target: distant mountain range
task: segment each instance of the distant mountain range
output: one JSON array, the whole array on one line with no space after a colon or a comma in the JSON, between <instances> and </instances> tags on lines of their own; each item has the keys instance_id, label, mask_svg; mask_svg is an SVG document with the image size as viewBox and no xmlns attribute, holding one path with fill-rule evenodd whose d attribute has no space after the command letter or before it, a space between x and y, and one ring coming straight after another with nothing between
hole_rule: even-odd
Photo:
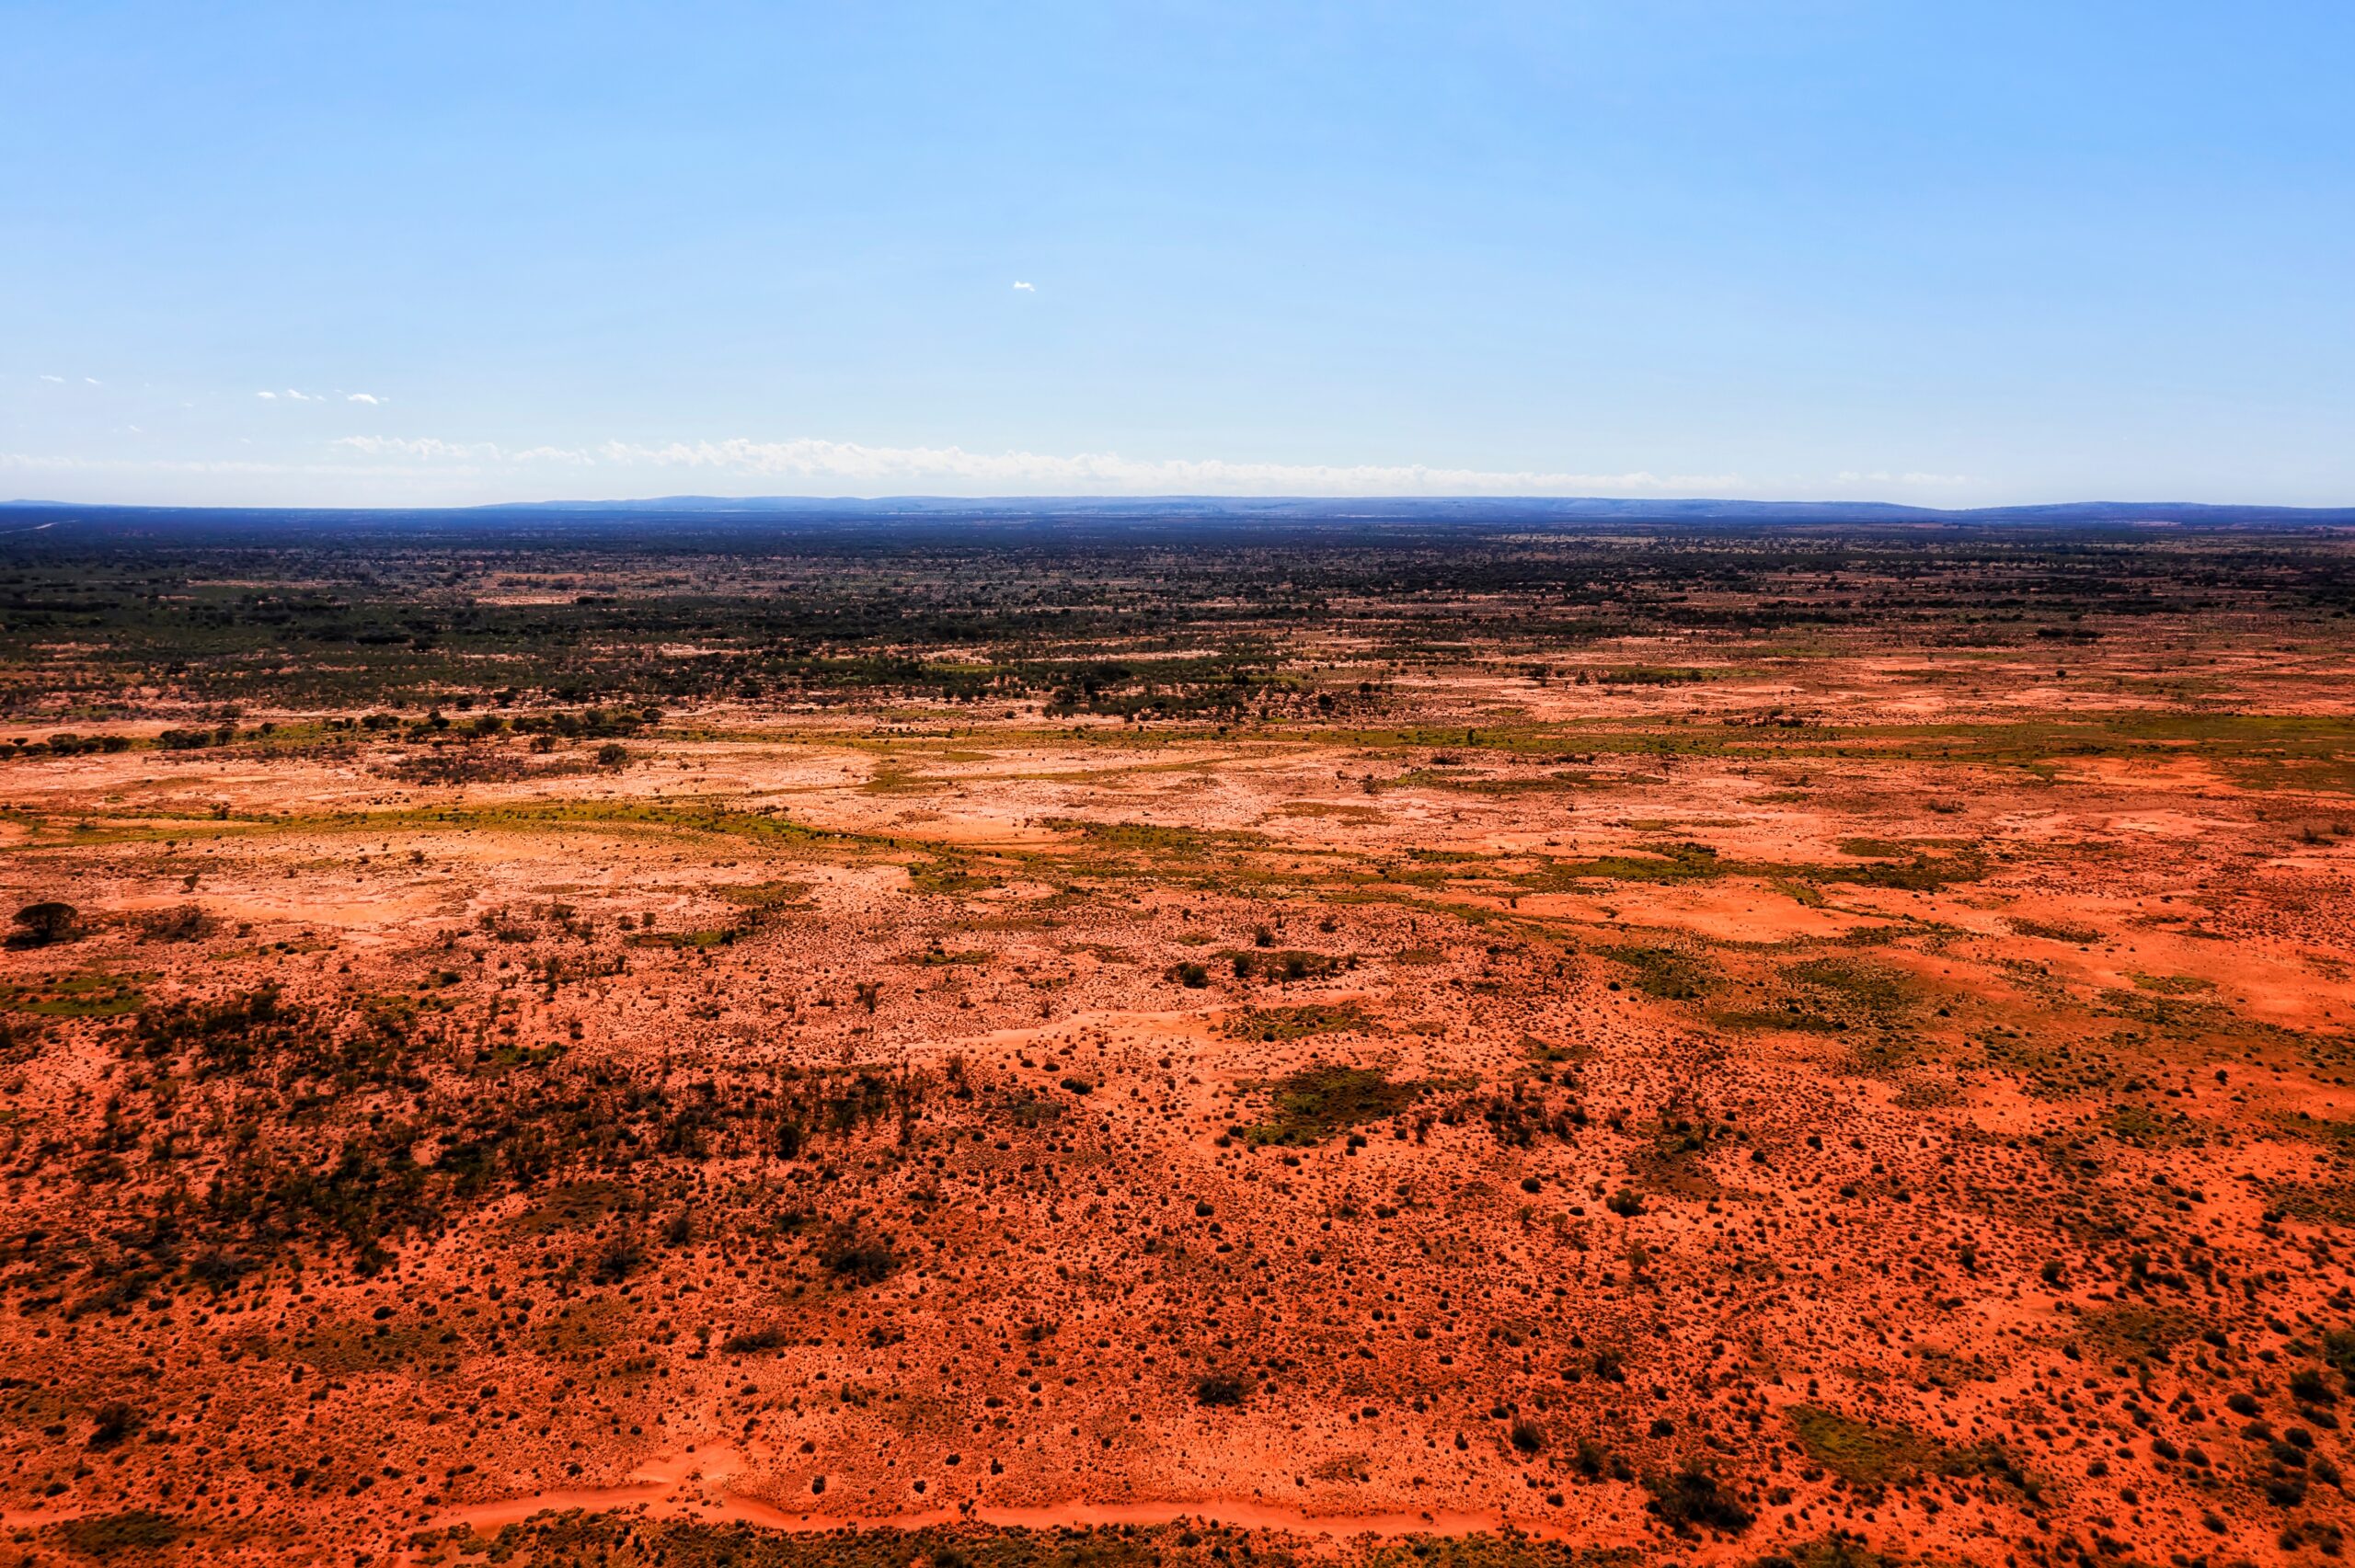
<instances>
[{"instance_id":1,"label":"distant mountain range","mask_svg":"<svg viewBox=\"0 0 2355 1568\"><path fill-rule=\"evenodd\" d=\"M572 518L609 527L624 521L695 520L707 527L774 520L787 526L889 522L1106 525L1120 530L1156 523L1212 528L1263 523L1327 532L1353 526L1558 526L1580 523L1940 526L2175 527L2196 529L2355 526L2355 507L2326 509L2205 503L2097 501L1956 509L1864 501L1782 501L1590 498L1284 498L1169 497L847 498L676 496L633 499L544 501L442 509L121 507L29 500L0 502L0 521L19 527L38 521L126 524L147 528L228 524L302 528L333 522L386 527L495 526L502 520L543 525Z\"/></svg>"}]
</instances>

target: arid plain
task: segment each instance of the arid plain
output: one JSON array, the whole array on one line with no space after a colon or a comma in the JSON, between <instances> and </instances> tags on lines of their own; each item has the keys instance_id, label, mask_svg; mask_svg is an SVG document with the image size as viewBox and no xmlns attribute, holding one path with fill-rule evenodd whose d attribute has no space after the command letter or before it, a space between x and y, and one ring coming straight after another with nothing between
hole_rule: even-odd
<instances>
[{"instance_id":1,"label":"arid plain","mask_svg":"<svg viewBox=\"0 0 2355 1568\"><path fill-rule=\"evenodd\" d=\"M2234 1563L2338 1556L2355 1393L2355 544L2333 533L1915 530L1108 533L508 533L56 530L0 554L0 884L20 918L0 967L0 1562L812 1563Z\"/></svg>"}]
</instances>

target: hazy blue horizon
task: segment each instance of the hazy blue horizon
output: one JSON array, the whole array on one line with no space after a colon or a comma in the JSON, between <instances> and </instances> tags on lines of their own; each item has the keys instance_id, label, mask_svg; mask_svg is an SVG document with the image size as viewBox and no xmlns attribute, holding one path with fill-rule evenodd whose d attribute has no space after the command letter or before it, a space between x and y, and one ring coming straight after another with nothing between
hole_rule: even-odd
<instances>
[{"instance_id":1,"label":"hazy blue horizon","mask_svg":"<svg viewBox=\"0 0 2355 1568\"><path fill-rule=\"evenodd\" d=\"M2340 106L2355 61L2355 7L2309 3L1924 6L1844 0L1368 6L406 6L365 11L126 3L13 6L0 30L0 494L121 504L412 506L678 494L1017 498L1054 495L1587 496L1894 502L1949 509L2105 498L2328 507L2355 502L2355 129Z\"/></svg>"}]
</instances>

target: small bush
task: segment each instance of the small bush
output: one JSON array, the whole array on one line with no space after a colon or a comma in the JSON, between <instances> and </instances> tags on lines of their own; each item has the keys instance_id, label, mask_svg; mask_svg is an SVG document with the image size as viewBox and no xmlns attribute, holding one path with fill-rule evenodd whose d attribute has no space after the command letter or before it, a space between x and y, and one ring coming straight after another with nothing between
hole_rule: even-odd
<instances>
[{"instance_id":1,"label":"small bush","mask_svg":"<svg viewBox=\"0 0 2355 1568\"><path fill-rule=\"evenodd\" d=\"M250 1261L224 1251L214 1250L199 1256L189 1265L190 1278L204 1285L216 1294L234 1288L244 1276L253 1271L258 1265Z\"/></svg>"},{"instance_id":2,"label":"small bush","mask_svg":"<svg viewBox=\"0 0 2355 1568\"><path fill-rule=\"evenodd\" d=\"M46 900L23 907L15 915L15 924L20 929L20 941L29 945L41 945L65 940L75 933L80 915L75 907L63 901Z\"/></svg>"},{"instance_id":3,"label":"small bush","mask_svg":"<svg viewBox=\"0 0 2355 1568\"><path fill-rule=\"evenodd\" d=\"M897 1269L900 1261L888 1238L861 1231L856 1225L837 1226L819 1251L819 1262L830 1272L854 1285L878 1284Z\"/></svg>"},{"instance_id":4,"label":"small bush","mask_svg":"<svg viewBox=\"0 0 2355 1568\"><path fill-rule=\"evenodd\" d=\"M148 940L171 942L200 940L210 933L213 922L201 906L191 902L146 913L139 922L143 936Z\"/></svg>"},{"instance_id":5,"label":"small bush","mask_svg":"<svg viewBox=\"0 0 2355 1568\"><path fill-rule=\"evenodd\" d=\"M1647 1508L1680 1534L1692 1534L1697 1526L1738 1535L1753 1522L1754 1515L1740 1499L1726 1490L1699 1459L1688 1459L1674 1473L1647 1472L1640 1482L1651 1497Z\"/></svg>"},{"instance_id":6,"label":"small bush","mask_svg":"<svg viewBox=\"0 0 2355 1568\"><path fill-rule=\"evenodd\" d=\"M1235 1407L1243 1403L1249 1391L1247 1385L1240 1379L1231 1374L1211 1373L1199 1378L1194 1384L1193 1393L1199 1403L1208 1407Z\"/></svg>"},{"instance_id":7,"label":"small bush","mask_svg":"<svg viewBox=\"0 0 2355 1568\"><path fill-rule=\"evenodd\" d=\"M169 1517L149 1510L136 1509L111 1515L86 1516L62 1525L60 1535L73 1551L102 1560L122 1551L153 1551L169 1546L178 1536L178 1525Z\"/></svg>"},{"instance_id":8,"label":"small bush","mask_svg":"<svg viewBox=\"0 0 2355 1568\"><path fill-rule=\"evenodd\" d=\"M96 1411L96 1425L86 1446L93 1449L105 1450L119 1446L146 1425L145 1415L131 1405L121 1402L113 1402Z\"/></svg>"},{"instance_id":9,"label":"small bush","mask_svg":"<svg viewBox=\"0 0 2355 1568\"><path fill-rule=\"evenodd\" d=\"M615 1241L602 1253L592 1271L592 1281L601 1285L617 1284L634 1273L644 1262L643 1253L632 1239L623 1238Z\"/></svg>"}]
</instances>

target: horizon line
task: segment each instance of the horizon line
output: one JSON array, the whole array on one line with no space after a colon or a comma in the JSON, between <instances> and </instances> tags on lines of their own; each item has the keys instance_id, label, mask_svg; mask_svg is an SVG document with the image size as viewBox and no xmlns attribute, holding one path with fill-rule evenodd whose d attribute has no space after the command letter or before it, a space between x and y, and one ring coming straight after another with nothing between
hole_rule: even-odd
<instances>
[{"instance_id":1,"label":"horizon line","mask_svg":"<svg viewBox=\"0 0 2355 1568\"><path fill-rule=\"evenodd\" d=\"M2104 509L2355 515L2355 501L2338 505L2101 498L2009 502L1954 508L1867 498L1775 498L1729 496L1635 497L1591 494L1500 495L1492 493L1353 495L1347 494L1180 492L1126 494L1028 492L971 496L932 492L725 495L678 491L656 496L577 497L424 505L395 503L239 503L75 500L27 497L0 499L0 508L93 511L273 512L380 512L385 514L687 506L743 509L906 504L972 508L1027 506L1131 507L1172 504L1226 506L1476 506L1492 508L1597 506L1630 509L1794 509L1881 510L1935 516L1966 517L1989 513Z\"/></svg>"}]
</instances>

